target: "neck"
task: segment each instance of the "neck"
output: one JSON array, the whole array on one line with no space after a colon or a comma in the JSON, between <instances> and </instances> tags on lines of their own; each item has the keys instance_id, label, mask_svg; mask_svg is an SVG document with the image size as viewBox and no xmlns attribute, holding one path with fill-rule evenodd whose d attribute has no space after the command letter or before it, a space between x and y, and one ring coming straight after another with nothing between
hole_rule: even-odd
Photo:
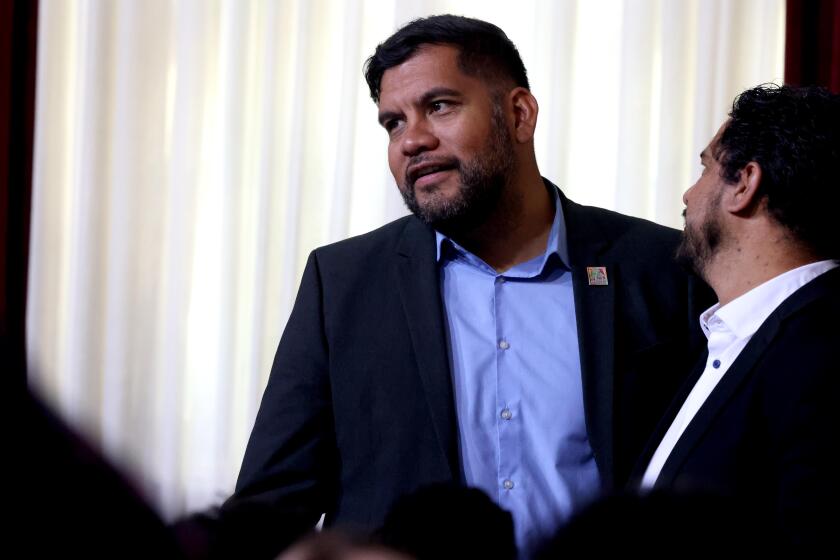
<instances>
[{"instance_id":1,"label":"neck","mask_svg":"<svg viewBox=\"0 0 840 560\"><path fill-rule=\"evenodd\" d=\"M546 189L538 170L534 168L532 173L518 177L508 185L495 211L479 226L471 230L454 235L453 239L494 268L498 272L502 272L518 264L533 259L544 252L555 213L552 196Z\"/></svg>"},{"instance_id":2,"label":"neck","mask_svg":"<svg viewBox=\"0 0 840 560\"><path fill-rule=\"evenodd\" d=\"M740 242L724 248L717 252L704 270L704 275L718 297L721 305L725 305L743 294L783 273L807 264L821 260L818 256L801 246L784 233L777 233L763 238L747 238Z\"/></svg>"}]
</instances>

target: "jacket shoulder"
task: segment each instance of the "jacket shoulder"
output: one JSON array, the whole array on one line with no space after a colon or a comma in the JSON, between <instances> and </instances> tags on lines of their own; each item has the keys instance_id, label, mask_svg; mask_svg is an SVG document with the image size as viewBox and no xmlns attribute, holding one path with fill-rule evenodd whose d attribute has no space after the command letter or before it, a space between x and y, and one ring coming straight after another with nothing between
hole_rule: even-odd
<instances>
[{"instance_id":1,"label":"jacket shoulder","mask_svg":"<svg viewBox=\"0 0 840 560\"><path fill-rule=\"evenodd\" d=\"M575 245L595 247L599 246L607 253L626 263L628 255L638 264L647 267L655 264L654 268L678 268L674 259L675 252L680 240L680 234L678 230L643 219L596 207L585 206L566 200L564 210L571 251Z\"/></svg>"},{"instance_id":2,"label":"jacket shoulder","mask_svg":"<svg viewBox=\"0 0 840 560\"><path fill-rule=\"evenodd\" d=\"M645 219L627 215L614 211L596 207L580 205L569 201L569 209L579 213L580 217L590 222L591 226L597 228L610 235L613 239L632 238L638 238L653 239L674 244L678 242L680 234L679 230Z\"/></svg>"},{"instance_id":3,"label":"jacket shoulder","mask_svg":"<svg viewBox=\"0 0 840 560\"><path fill-rule=\"evenodd\" d=\"M320 262L327 261L352 259L357 260L365 260L369 257L375 257L380 258L384 255L395 252L404 236L423 237L425 232L429 239L434 240L434 233L424 226L413 216L404 216L369 232L329 244L315 249L314 253Z\"/></svg>"}]
</instances>

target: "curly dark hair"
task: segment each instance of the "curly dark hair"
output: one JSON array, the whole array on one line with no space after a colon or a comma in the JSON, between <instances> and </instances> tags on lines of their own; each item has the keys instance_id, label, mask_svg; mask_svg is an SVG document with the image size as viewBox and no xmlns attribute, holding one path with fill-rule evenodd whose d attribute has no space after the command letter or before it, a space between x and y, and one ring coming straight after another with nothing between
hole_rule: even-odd
<instances>
[{"instance_id":1,"label":"curly dark hair","mask_svg":"<svg viewBox=\"0 0 840 560\"><path fill-rule=\"evenodd\" d=\"M721 166L722 179L730 183L737 181L743 168L750 162L756 162L763 171L758 193L766 198L768 211L776 221L787 228L798 241L820 256L826 258L840 258L840 241L833 225L840 203L840 97L821 87L798 87L764 84L743 92L735 100L727 122L715 147L714 156Z\"/></svg>"},{"instance_id":2,"label":"curly dark hair","mask_svg":"<svg viewBox=\"0 0 840 560\"><path fill-rule=\"evenodd\" d=\"M466 74L484 79L489 83L495 85L502 81L511 82L515 85L530 89L526 70L516 47L499 27L481 20L446 14L417 19L405 25L377 47L373 55L365 62L364 73L373 101L379 104L381 80L385 71L406 61L423 45L452 45L459 49L458 67Z\"/></svg>"}]
</instances>

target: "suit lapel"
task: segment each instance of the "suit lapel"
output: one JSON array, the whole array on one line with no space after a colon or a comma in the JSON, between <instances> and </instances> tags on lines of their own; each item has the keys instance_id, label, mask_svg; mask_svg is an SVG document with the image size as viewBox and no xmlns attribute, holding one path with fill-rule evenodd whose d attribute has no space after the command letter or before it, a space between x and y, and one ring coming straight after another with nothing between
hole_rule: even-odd
<instances>
[{"instance_id":1,"label":"suit lapel","mask_svg":"<svg viewBox=\"0 0 840 560\"><path fill-rule=\"evenodd\" d=\"M587 220L580 206L568 200L560 193L566 227L571 271L572 275L581 365L585 416L589 440L605 486L612 487L614 477L613 412L615 343L615 284L618 279L618 270L613 261L605 259L604 252L609 244ZM607 279L606 285L590 281L587 267L602 267Z\"/></svg>"},{"instance_id":2,"label":"suit lapel","mask_svg":"<svg viewBox=\"0 0 840 560\"><path fill-rule=\"evenodd\" d=\"M663 466L655 486L669 486L692 450L700 440L743 382L747 379L755 364L774 337L779 323L775 322L770 329L761 328L753 337L702 405L686 428ZM677 412L689 393L685 393L677 406ZM705 367L705 361L699 366L701 374Z\"/></svg>"},{"instance_id":3,"label":"suit lapel","mask_svg":"<svg viewBox=\"0 0 840 560\"><path fill-rule=\"evenodd\" d=\"M720 414L739 388L750 376L756 363L776 337L782 325L787 318L832 290L837 290L840 277L840 267L822 275L800 289L785 300L764 322L705 401L687 427L668 458L656 482L656 486L666 486L670 485L691 452L711 426L715 418ZM684 394L682 399L676 404L678 410L688 393Z\"/></svg>"},{"instance_id":4,"label":"suit lapel","mask_svg":"<svg viewBox=\"0 0 840 560\"><path fill-rule=\"evenodd\" d=\"M662 418L658 423L636 465L630 478L630 485L638 486L652 457L692 389L704 371L708 353L707 349L702 353L691 372L675 396Z\"/></svg>"},{"instance_id":5,"label":"suit lapel","mask_svg":"<svg viewBox=\"0 0 840 560\"><path fill-rule=\"evenodd\" d=\"M398 246L396 261L397 282L402 303L420 376L438 440L452 472L453 479L459 479L455 413L447 348L446 330L443 319L439 280L435 255L434 233L415 219L411 219L404 230Z\"/></svg>"}]
</instances>

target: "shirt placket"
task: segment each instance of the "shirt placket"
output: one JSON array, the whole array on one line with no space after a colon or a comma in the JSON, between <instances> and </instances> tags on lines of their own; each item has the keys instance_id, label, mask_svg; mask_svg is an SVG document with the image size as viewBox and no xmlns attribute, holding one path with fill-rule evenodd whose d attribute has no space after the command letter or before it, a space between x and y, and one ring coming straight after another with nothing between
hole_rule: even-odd
<instances>
[{"instance_id":1,"label":"shirt placket","mask_svg":"<svg viewBox=\"0 0 840 560\"><path fill-rule=\"evenodd\" d=\"M505 312L505 306L510 304L511 291L516 288L509 280L502 276L496 276L494 284L494 305L496 352L497 391L494 411L498 437L499 463L497 478L499 502L503 507L516 501L514 493L521 491L522 481L519 477L519 447L521 439L519 416L520 412L517 408L516 387L514 356L517 351L516 333L510 331L511 326Z\"/></svg>"}]
</instances>

